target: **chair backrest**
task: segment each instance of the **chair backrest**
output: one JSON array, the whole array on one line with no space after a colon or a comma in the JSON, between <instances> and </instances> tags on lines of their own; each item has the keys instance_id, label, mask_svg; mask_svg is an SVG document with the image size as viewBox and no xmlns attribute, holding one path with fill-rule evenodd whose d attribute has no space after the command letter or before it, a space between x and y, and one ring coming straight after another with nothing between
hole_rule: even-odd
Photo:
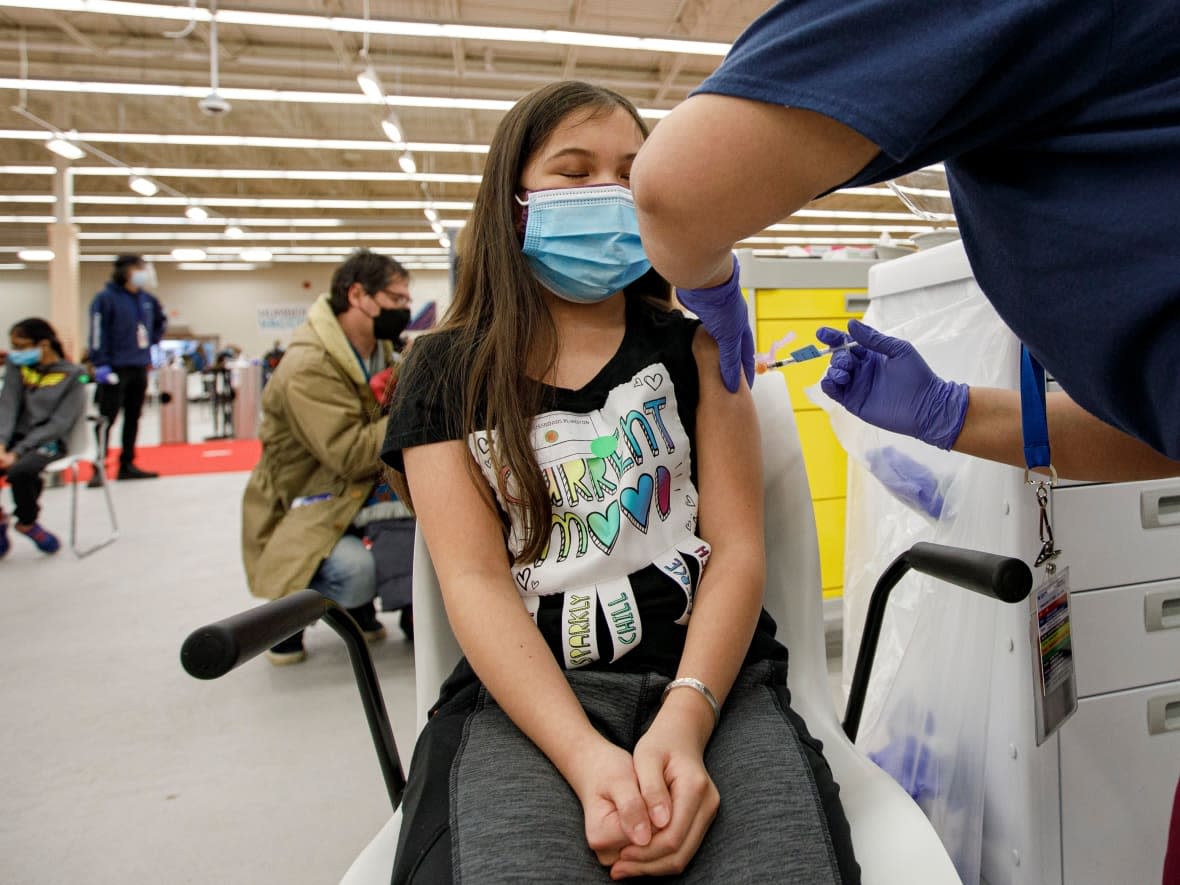
<instances>
[{"instance_id":1,"label":"chair backrest","mask_svg":"<svg viewBox=\"0 0 1180 885\"><path fill-rule=\"evenodd\" d=\"M818 546L810 493L797 430L785 381L780 372L758 375L753 391L762 439L767 563L766 608L779 624L779 638L790 650L790 684L794 707L809 723L818 718L836 725L836 716L828 689ZM415 647L416 686L419 730L425 725L427 711L437 697L440 685L462 654L447 621L437 578L420 531L415 542L413 593L416 642Z\"/></svg>"},{"instance_id":2,"label":"chair backrest","mask_svg":"<svg viewBox=\"0 0 1180 885\"><path fill-rule=\"evenodd\" d=\"M89 461L95 460L96 443L95 438L95 424L90 419L89 409L84 408L72 426L65 442L67 449L67 454L71 457Z\"/></svg>"}]
</instances>

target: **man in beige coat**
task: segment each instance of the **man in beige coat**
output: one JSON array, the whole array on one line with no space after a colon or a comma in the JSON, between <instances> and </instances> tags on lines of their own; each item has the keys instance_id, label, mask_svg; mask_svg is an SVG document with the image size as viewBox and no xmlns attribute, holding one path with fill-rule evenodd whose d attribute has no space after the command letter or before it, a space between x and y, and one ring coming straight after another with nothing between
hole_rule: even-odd
<instances>
[{"instance_id":1,"label":"man in beige coat","mask_svg":"<svg viewBox=\"0 0 1180 885\"><path fill-rule=\"evenodd\" d=\"M310 586L349 610L371 642L385 636L373 603L377 588L375 561L354 523L381 483L379 453L387 427L369 383L372 377L394 363L390 342L397 339L409 321L409 275L402 266L391 258L360 249L334 271L330 292L315 300L264 391L261 429L262 455L249 480L242 503L243 560L251 594L271 600ZM276 646L267 654L274 664L297 663L305 658L301 632Z\"/></svg>"}]
</instances>

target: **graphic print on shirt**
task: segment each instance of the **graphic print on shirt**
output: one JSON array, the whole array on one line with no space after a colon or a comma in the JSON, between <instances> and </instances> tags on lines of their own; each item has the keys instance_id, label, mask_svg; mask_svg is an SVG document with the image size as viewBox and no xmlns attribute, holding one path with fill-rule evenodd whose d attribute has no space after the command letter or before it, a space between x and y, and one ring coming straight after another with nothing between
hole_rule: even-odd
<instances>
[{"instance_id":1,"label":"graphic print on shirt","mask_svg":"<svg viewBox=\"0 0 1180 885\"><path fill-rule=\"evenodd\" d=\"M565 630L564 656L566 667L580 667L599 658L595 612L601 611L609 628L614 660L637 645L642 636L638 607L628 576L654 564L685 594L685 609L677 623L687 623L696 581L709 555L709 546L696 536L698 494L691 478L691 448L688 436L680 420L674 386L662 362L648 365L608 393L602 408L587 412L550 411L534 418L531 441L553 505L548 547L537 561L512 568L517 590L526 598L565 593L562 622ZM514 554L523 549L523 518L515 497L512 476L504 476L505 494L496 493L511 522L509 546ZM469 439L469 447L490 484L498 489L488 435L480 432ZM691 573L684 560L690 557L697 561Z\"/></svg>"}]
</instances>

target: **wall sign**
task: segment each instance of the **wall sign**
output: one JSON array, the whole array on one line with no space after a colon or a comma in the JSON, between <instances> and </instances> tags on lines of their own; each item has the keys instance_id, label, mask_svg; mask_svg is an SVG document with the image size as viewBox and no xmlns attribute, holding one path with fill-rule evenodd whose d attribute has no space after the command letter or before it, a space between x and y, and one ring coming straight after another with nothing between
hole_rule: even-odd
<instances>
[{"instance_id":1,"label":"wall sign","mask_svg":"<svg viewBox=\"0 0 1180 885\"><path fill-rule=\"evenodd\" d=\"M257 324L260 332L285 332L293 330L305 321L309 305L298 303L282 303L276 304L258 305L257 310Z\"/></svg>"}]
</instances>

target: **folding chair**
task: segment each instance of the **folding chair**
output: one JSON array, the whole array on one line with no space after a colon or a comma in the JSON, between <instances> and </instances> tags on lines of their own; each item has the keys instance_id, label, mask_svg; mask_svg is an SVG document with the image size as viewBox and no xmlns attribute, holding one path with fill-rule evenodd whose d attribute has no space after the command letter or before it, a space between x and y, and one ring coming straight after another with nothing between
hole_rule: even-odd
<instances>
[{"instance_id":1,"label":"folding chair","mask_svg":"<svg viewBox=\"0 0 1180 885\"><path fill-rule=\"evenodd\" d=\"M933 827L907 793L853 745L880 626L890 590L910 567L1007 603L1025 599L1031 587L1031 574L1023 561L923 543L900 555L883 577L874 592L844 725L839 722L828 687L817 538L802 454L784 380L778 372L760 376L753 389L763 441L767 563L766 607L779 624L779 637L791 652L789 683L794 707L820 741L839 787L864 885L959 885L960 880ZM215 679L322 616L346 641L395 813L346 872L341 885L384 885L389 881L401 826L400 801L405 782L380 692L361 633L347 614L313 590L305 590L193 632L182 647L181 661L191 676ZM445 678L462 654L446 619L436 575L420 534L414 558L415 672L419 732Z\"/></svg>"},{"instance_id":2,"label":"folding chair","mask_svg":"<svg viewBox=\"0 0 1180 885\"><path fill-rule=\"evenodd\" d=\"M73 425L66 441L67 454L49 463L41 473L48 475L68 475L67 481L71 487L70 516L70 546L77 558L83 558L114 543L119 534L115 511L105 471L105 443L100 443L105 437L106 419L99 415L89 415L84 412ZM87 461L91 462L102 477L102 488L111 529L104 539L88 547L80 547L78 541L78 487L80 483L78 465Z\"/></svg>"}]
</instances>

